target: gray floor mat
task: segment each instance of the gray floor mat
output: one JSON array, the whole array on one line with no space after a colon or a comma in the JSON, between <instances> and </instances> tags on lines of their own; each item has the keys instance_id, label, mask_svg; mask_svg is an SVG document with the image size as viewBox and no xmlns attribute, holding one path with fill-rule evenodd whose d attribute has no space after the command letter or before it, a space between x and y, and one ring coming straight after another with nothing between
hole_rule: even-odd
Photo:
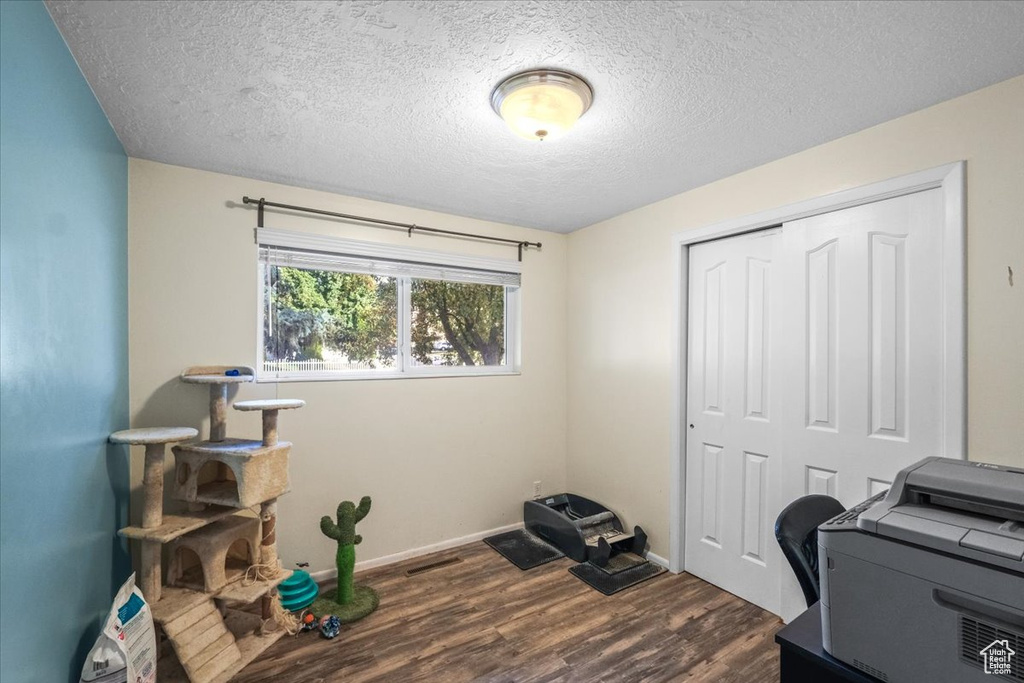
<instances>
[{"instance_id":1,"label":"gray floor mat","mask_svg":"<svg viewBox=\"0 0 1024 683\"><path fill-rule=\"evenodd\" d=\"M646 563L646 559L633 553L621 552L610 557L608 563L603 567L598 567L607 574L616 574L636 566Z\"/></svg>"},{"instance_id":2,"label":"gray floor mat","mask_svg":"<svg viewBox=\"0 0 1024 683\"><path fill-rule=\"evenodd\" d=\"M631 587L665 572L665 568L650 562L645 562L617 572L612 574L588 562L584 562L571 567L568 571L591 587L606 595L610 595Z\"/></svg>"},{"instance_id":3,"label":"gray floor mat","mask_svg":"<svg viewBox=\"0 0 1024 683\"><path fill-rule=\"evenodd\" d=\"M528 570L565 556L562 552L523 529L517 529L482 539L486 544L522 570Z\"/></svg>"}]
</instances>

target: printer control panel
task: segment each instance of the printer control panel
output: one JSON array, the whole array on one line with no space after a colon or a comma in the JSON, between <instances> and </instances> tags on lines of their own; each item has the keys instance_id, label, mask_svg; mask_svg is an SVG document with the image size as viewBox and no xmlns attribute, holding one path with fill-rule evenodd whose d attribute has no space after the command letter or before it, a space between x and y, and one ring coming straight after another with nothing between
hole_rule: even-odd
<instances>
[{"instance_id":1,"label":"printer control panel","mask_svg":"<svg viewBox=\"0 0 1024 683\"><path fill-rule=\"evenodd\" d=\"M818 527L830 531L841 531L848 530L853 531L857 530L857 520L861 514L885 498L889 490L885 490L860 503L841 513Z\"/></svg>"}]
</instances>

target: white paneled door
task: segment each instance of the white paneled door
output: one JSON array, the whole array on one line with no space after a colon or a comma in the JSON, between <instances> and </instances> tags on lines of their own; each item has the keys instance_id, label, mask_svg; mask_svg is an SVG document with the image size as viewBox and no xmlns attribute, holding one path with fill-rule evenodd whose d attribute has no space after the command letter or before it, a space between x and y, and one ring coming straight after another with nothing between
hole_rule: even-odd
<instances>
[{"instance_id":1,"label":"white paneled door","mask_svg":"<svg viewBox=\"0 0 1024 683\"><path fill-rule=\"evenodd\" d=\"M822 493L835 497L848 507L888 487L898 470L922 458L942 453L943 405L942 221L944 212L942 192L934 189L790 222L776 229L695 245L690 248L686 469L686 570L788 619L804 609L801 593L774 540L773 523L783 507L803 494Z\"/></svg>"},{"instance_id":2,"label":"white paneled door","mask_svg":"<svg viewBox=\"0 0 1024 683\"><path fill-rule=\"evenodd\" d=\"M772 523L778 508L780 466L776 464L775 385L780 378L772 375L774 348L770 336L778 306L776 254L781 238L780 230L769 230L696 245L690 248L689 285L689 356L686 493L686 570L772 612L779 613L781 554L773 538Z\"/></svg>"}]
</instances>

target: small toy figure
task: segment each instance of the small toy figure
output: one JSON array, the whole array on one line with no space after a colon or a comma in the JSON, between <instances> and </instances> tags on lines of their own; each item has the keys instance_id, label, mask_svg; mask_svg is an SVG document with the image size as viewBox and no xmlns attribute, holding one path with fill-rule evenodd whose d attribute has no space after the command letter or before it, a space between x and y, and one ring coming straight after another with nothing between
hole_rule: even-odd
<instances>
[{"instance_id":1,"label":"small toy figure","mask_svg":"<svg viewBox=\"0 0 1024 683\"><path fill-rule=\"evenodd\" d=\"M339 634L341 623L339 617L332 615L326 615L320 619L320 630L322 635L327 639L332 639Z\"/></svg>"},{"instance_id":2,"label":"small toy figure","mask_svg":"<svg viewBox=\"0 0 1024 683\"><path fill-rule=\"evenodd\" d=\"M304 609L300 616L300 627L301 631L307 631L316 630L319 626L318 622L312 611Z\"/></svg>"}]
</instances>

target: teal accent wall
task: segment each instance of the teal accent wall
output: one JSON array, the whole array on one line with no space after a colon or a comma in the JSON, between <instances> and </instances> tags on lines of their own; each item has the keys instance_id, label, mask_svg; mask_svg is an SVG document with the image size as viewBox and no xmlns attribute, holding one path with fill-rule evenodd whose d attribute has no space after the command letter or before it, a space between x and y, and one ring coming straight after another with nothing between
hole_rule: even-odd
<instances>
[{"instance_id":1,"label":"teal accent wall","mask_svg":"<svg viewBox=\"0 0 1024 683\"><path fill-rule=\"evenodd\" d=\"M77 681L85 654L90 649L115 590L130 572L130 559L115 530L126 522L129 479L125 452L106 444L108 433L128 425L127 274L127 157L42 2L0 2L0 618L0 681L14 683Z\"/></svg>"}]
</instances>

